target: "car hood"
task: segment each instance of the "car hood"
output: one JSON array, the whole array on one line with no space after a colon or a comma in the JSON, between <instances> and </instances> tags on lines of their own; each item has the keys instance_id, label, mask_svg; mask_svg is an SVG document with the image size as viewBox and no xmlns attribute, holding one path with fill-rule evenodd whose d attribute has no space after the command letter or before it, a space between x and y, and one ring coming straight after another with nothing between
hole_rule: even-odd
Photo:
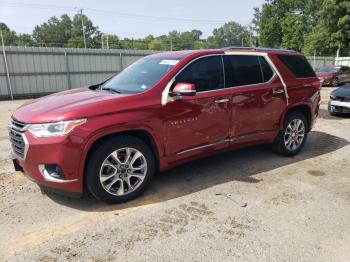
<instances>
[{"instance_id":1,"label":"car hood","mask_svg":"<svg viewBox=\"0 0 350 262\"><path fill-rule=\"evenodd\" d=\"M324 78L330 78L334 76L334 73L328 72L316 72L317 77Z\"/></svg>"},{"instance_id":2,"label":"car hood","mask_svg":"<svg viewBox=\"0 0 350 262\"><path fill-rule=\"evenodd\" d=\"M123 98L131 95L117 94L113 94L106 92L101 92L92 90L87 87L64 91L46 96L26 103L17 109L12 116L15 120L27 123L41 123L59 121L90 116L97 113L96 110L102 108L107 109L109 103L117 104L117 100L121 102Z\"/></svg>"},{"instance_id":3,"label":"car hood","mask_svg":"<svg viewBox=\"0 0 350 262\"><path fill-rule=\"evenodd\" d=\"M349 97L350 99L350 86L349 84L345 86L343 86L338 88L333 91L332 92L331 94L335 96L342 97Z\"/></svg>"}]
</instances>

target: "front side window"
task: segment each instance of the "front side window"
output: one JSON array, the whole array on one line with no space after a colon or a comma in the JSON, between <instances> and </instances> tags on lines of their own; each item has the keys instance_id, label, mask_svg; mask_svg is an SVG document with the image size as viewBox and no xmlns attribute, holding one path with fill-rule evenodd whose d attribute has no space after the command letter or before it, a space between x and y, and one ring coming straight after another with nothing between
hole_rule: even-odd
<instances>
[{"instance_id":1,"label":"front side window","mask_svg":"<svg viewBox=\"0 0 350 262\"><path fill-rule=\"evenodd\" d=\"M100 87L103 90L111 90L120 93L124 93L131 94L144 92L154 86L158 82L159 82L164 75L176 65L180 61L177 59L171 59L155 57L147 57L139 60L112 78Z\"/></svg>"},{"instance_id":2,"label":"front side window","mask_svg":"<svg viewBox=\"0 0 350 262\"><path fill-rule=\"evenodd\" d=\"M232 87L248 85L262 83L264 82L263 71L264 70L267 78L272 73L266 68L261 68L258 56L246 55L228 55L224 57L225 70L226 82L226 87Z\"/></svg>"},{"instance_id":3,"label":"front side window","mask_svg":"<svg viewBox=\"0 0 350 262\"><path fill-rule=\"evenodd\" d=\"M190 83L195 85L197 92L209 91L211 90L220 89L224 88L224 80L223 71L222 60L221 56L210 56L206 57L200 58L190 64L181 72L180 72L176 78L176 83Z\"/></svg>"}]
</instances>

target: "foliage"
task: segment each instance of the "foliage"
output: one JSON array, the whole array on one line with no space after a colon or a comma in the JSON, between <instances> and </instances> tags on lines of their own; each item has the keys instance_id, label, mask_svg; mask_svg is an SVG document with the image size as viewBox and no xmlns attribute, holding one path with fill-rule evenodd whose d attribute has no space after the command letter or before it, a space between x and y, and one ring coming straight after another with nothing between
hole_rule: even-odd
<instances>
[{"instance_id":1,"label":"foliage","mask_svg":"<svg viewBox=\"0 0 350 262\"><path fill-rule=\"evenodd\" d=\"M8 26L5 24L0 22L0 31L2 32L4 41L7 45L16 45L17 37L16 32L10 30ZM10 44L7 44L8 43Z\"/></svg>"},{"instance_id":2,"label":"foliage","mask_svg":"<svg viewBox=\"0 0 350 262\"><path fill-rule=\"evenodd\" d=\"M340 49L340 55L350 55L350 0L266 0L260 8L254 8L253 18L249 26L245 26L233 21L229 22L218 28L214 29L212 35L203 40L201 30L194 30L182 32L174 30L165 35L156 36L150 35L140 39L128 38L121 39L116 35L105 35L99 29L86 15L76 14L71 18L65 14L58 18L53 16L46 22L35 27L32 34L17 34L4 23L0 23L0 29L3 33L6 45L42 46L84 48L84 43L82 22L83 22L86 42L88 48L107 48L107 40L109 48L116 49L173 50L212 48L220 48L233 45L240 46L246 46L257 45L256 37L259 45L265 47L285 48L301 51L308 55L334 55Z\"/></svg>"},{"instance_id":3,"label":"foliage","mask_svg":"<svg viewBox=\"0 0 350 262\"><path fill-rule=\"evenodd\" d=\"M315 50L317 54L325 55L330 54L335 54L337 49L340 48L340 55L349 55L350 49L350 1L346 0L324 0L319 11L317 12L318 18L318 22L314 30L306 37L304 50L308 52L311 50ZM320 47L320 42L324 44ZM319 52L318 48L321 50Z\"/></svg>"},{"instance_id":4,"label":"foliage","mask_svg":"<svg viewBox=\"0 0 350 262\"><path fill-rule=\"evenodd\" d=\"M350 50L350 0L267 0L260 9L255 9L254 17L252 22L254 30L259 36L259 41L262 46L271 47L281 47L305 52L308 55L334 55L339 47L342 55L348 55Z\"/></svg>"},{"instance_id":5,"label":"foliage","mask_svg":"<svg viewBox=\"0 0 350 262\"><path fill-rule=\"evenodd\" d=\"M243 26L233 21L223 25L222 27L213 30L213 36L208 39L208 46L214 48L218 47L233 46L248 46L250 45L249 40L250 34L246 27Z\"/></svg>"},{"instance_id":6,"label":"foliage","mask_svg":"<svg viewBox=\"0 0 350 262\"><path fill-rule=\"evenodd\" d=\"M69 40L72 36L72 21L68 15L64 14L59 18L55 17L51 17L48 21L40 25L36 26L33 32L33 38L37 44L42 46L57 47L65 47Z\"/></svg>"}]
</instances>

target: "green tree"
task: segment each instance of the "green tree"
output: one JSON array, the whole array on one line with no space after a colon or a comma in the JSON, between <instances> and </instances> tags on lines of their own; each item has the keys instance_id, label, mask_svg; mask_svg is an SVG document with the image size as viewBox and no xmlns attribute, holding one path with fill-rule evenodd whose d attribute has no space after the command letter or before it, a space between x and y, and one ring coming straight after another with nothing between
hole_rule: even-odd
<instances>
[{"instance_id":1,"label":"green tree","mask_svg":"<svg viewBox=\"0 0 350 262\"><path fill-rule=\"evenodd\" d=\"M350 49L350 1L346 0L324 0L317 13L318 18L318 22L314 30L307 35L305 41L304 51L310 54L314 52L319 55L335 55L338 49L340 49L340 55L349 55Z\"/></svg>"},{"instance_id":2,"label":"green tree","mask_svg":"<svg viewBox=\"0 0 350 262\"><path fill-rule=\"evenodd\" d=\"M303 39L304 31L309 29L304 23L309 20L309 16L312 17L312 13L308 14L305 14L306 7L308 6L310 1L316 1L314 0L267 0L260 9L255 9L253 21L254 28L258 32L260 45L266 47L279 47L281 46L290 48L292 46L298 49L302 49L302 44L296 43L301 39L297 36L297 32L302 32L301 37Z\"/></svg>"},{"instance_id":3,"label":"green tree","mask_svg":"<svg viewBox=\"0 0 350 262\"><path fill-rule=\"evenodd\" d=\"M59 18L55 17L51 17L48 21L40 25L36 26L33 32L33 38L36 43L40 46L59 47L65 47L72 36L72 21L68 15L64 14Z\"/></svg>"},{"instance_id":4,"label":"green tree","mask_svg":"<svg viewBox=\"0 0 350 262\"><path fill-rule=\"evenodd\" d=\"M293 14L289 13L282 21L282 40L281 47L288 49L292 49L297 51L301 51L303 49L304 43L304 33L307 32L307 28L306 17L303 15L297 14Z\"/></svg>"},{"instance_id":5,"label":"green tree","mask_svg":"<svg viewBox=\"0 0 350 262\"><path fill-rule=\"evenodd\" d=\"M213 30L213 35L212 37L208 37L208 42L207 44L208 48L220 48L228 46L240 46L242 45L246 46L250 45L250 34L246 27L241 25L236 22L232 21L223 25L223 26Z\"/></svg>"},{"instance_id":6,"label":"green tree","mask_svg":"<svg viewBox=\"0 0 350 262\"><path fill-rule=\"evenodd\" d=\"M71 48L84 48L84 41L83 36L76 36L69 38L68 43L64 46Z\"/></svg>"},{"instance_id":7,"label":"green tree","mask_svg":"<svg viewBox=\"0 0 350 262\"><path fill-rule=\"evenodd\" d=\"M73 17L71 31L71 36L74 40L70 41L71 44L70 47L84 47L84 40L83 35L84 35L86 40L87 46L89 48L100 48L101 46L101 39L100 41L101 32L99 31L97 26L94 26L93 22L85 15L77 14ZM83 33L82 21L83 21L84 29L84 34ZM76 44L76 46L73 45Z\"/></svg>"},{"instance_id":8,"label":"green tree","mask_svg":"<svg viewBox=\"0 0 350 262\"><path fill-rule=\"evenodd\" d=\"M148 45L148 49L151 50L156 50L163 51L170 50L170 42L167 36L166 35L162 35L150 41Z\"/></svg>"},{"instance_id":9,"label":"green tree","mask_svg":"<svg viewBox=\"0 0 350 262\"><path fill-rule=\"evenodd\" d=\"M17 36L15 31L11 31L9 27L4 23L1 23L0 21L0 31L1 31L3 35L4 43L6 45L17 45Z\"/></svg>"},{"instance_id":10,"label":"green tree","mask_svg":"<svg viewBox=\"0 0 350 262\"><path fill-rule=\"evenodd\" d=\"M116 35L110 35L108 36L109 48L114 49L120 49L122 48L122 44L118 36Z\"/></svg>"},{"instance_id":11,"label":"green tree","mask_svg":"<svg viewBox=\"0 0 350 262\"><path fill-rule=\"evenodd\" d=\"M19 34L17 38L17 41L16 42L18 46L35 46L35 42L30 34Z\"/></svg>"}]
</instances>

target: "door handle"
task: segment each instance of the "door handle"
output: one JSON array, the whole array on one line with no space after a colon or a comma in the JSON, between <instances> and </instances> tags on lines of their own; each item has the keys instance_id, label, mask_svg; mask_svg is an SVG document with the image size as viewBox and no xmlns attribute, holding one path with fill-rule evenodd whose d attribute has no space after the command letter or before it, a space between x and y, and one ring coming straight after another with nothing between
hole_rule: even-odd
<instances>
[{"instance_id":1,"label":"door handle","mask_svg":"<svg viewBox=\"0 0 350 262\"><path fill-rule=\"evenodd\" d=\"M215 103L219 104L220 103L225 103L229 101L229 99L228 98L224 98L224 99L215 100Z\"/></svg>"},{"instance_id":2,"label":"door handle","mask_svg":"<svg viewBox=\"0 0 350 262\"><path fill-rule=\"evenodd\" d=\"M284 90L282 89L273 89L272 92L275 96L275 94L280 94L284 93Z\"/></svg>"}]
</instances>

